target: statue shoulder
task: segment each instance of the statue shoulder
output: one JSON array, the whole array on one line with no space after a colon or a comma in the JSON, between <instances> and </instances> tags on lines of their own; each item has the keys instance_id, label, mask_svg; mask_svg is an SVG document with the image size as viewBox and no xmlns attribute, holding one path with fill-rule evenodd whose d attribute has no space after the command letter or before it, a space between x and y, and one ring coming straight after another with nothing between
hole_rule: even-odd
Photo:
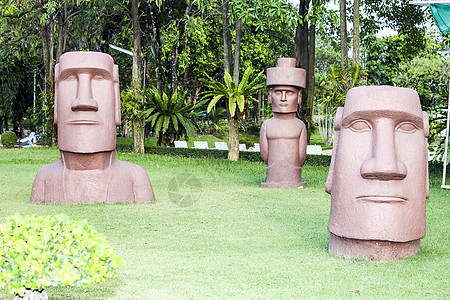
<instances>
[{"instance_id":1,"label":"statue shoulder","mask_svg":"<svg viewBox=\"0 0 450 300\"><path fill-rule=\"evenodd\" d=\"M133 178L145 175L146 176L148 177L146 171L140 166L136 164L124 161L118 160L116 160L115 167L114 166L115 172L119 172L126 175L127 176L132 176L128 178Z\"/></svg>"},{"instance_id":2,"label":"statue shoulder","mask_svg":"<svg viewBox=\"0 0 450 300\"><path fill-rule=\"evenodd\" d=\"M298 124L302 129L306 129L306 127L305 123L301 120L297 118L296 117L296 121Z\"/></svg>"},{"instance_id":3,"label":"statue shoulder","mask_svg":"<svg viewBox=\"0 0 450 300\"><path fill-rule=\"evenodd\" d=\"M58 161L53 163L42 166L39 170L36 176L36 181L39 177L39 180L45 178L46 178L49 176L58 176L56 175L60 172L62 172L63 166L62 162L60 161Z\"/></svg>"},{"instance_id":4,"label":"statue shoulder","mask_svg":"<svg viewBox=\"0 0 450 300\"><path fill-rule=\"evenodd\" d=\"M116 178L120 178L122 182L126 182L131 179L131 184L134 196L134 201L139 202L151 202L155 201L155 197L151 183L147 173L144 168L136 164L124 161L116 160L115 167L115 172L120 172Z\"/></svg>"}]
</instances>

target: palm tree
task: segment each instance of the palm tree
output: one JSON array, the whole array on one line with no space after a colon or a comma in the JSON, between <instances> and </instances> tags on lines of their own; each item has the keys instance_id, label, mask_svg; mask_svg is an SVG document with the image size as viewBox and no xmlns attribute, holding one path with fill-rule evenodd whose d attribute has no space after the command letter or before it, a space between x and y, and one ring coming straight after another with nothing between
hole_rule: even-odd
<instances>
[{"instance_id":1,"label":"palm tree","mask_svg":"<svg viewBox=\"0 0 450 300\"><path fill-rule=\"evenodd\" d=\"M166 92L161 95L155 87L143 91L148 101L149 108L144 112L147 120L153 129L159 136L157 144L159 146L173 145L175 140L179 138L183 135L192 136L195 132L195 127L193 119L201 114L195 110L201 106L206 102L204 101L197 102L196 104L192 103L184 105L184 100L186 96L187 92L182 92L178 89L169 97Z\"/></svg>"},{"instance_id":2,"label":"palm tree","mask_svg":"<svg viewBox=\"0 0 450 300\"><path fill-rule=\"evenodd\" d=\"M207 110L208 114L212 110L215 104L220 100L225 100L229 125L229 147L228 160L238 161L239 157L239 138L238 131L240 120L249 101L258 101L253 96L257 91L265 87L265 85L261 80L263 76L263 72L261 72L256 76L254 80L248 83L253 68L248 67L245 71L239 84L235 84L230 74L225 71L224 76L224 83L221 82L212 78L206 74L208 80L204 80L206 86L209 90L203 93L203 99L210 100Z\"/></svg>"}]
</instances>

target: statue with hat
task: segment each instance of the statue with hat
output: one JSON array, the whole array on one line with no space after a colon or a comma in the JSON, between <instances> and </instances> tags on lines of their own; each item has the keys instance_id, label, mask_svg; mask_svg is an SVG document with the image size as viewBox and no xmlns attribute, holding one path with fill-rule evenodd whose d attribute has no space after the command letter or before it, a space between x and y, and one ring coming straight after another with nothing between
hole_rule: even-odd
<instances>
[{"instance_id":1,"label":"statue with hat","mask_svg":"<svg viewBox=\"0 0 450 300\"><path fill-rule=\"evenodd\" d=\"M277 67L267 69L267 86L271 88L269 95L269 101L272 105L273 117L265 121L262 125L260 132L260 149L262 157L267 166L266 182L261 183L261 187L270 188L298 188L306 186L306 182L302 182L301 177L301 168L305 161L306 156L307 136L306 125L296 117L297 107L301 104L302 92L302 88L305 88L306 70L295 67L297 61L293 58L278 58Z\"/></svg>"}]
</instances>

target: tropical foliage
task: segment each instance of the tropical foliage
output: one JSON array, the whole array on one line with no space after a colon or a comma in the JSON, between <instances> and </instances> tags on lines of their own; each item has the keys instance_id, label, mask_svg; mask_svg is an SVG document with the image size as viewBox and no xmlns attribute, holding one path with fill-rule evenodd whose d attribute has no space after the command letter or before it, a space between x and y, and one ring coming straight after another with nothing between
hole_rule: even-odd
<instances>
[{"instance_id":1,"label":"tropical foliage","mask_svg":"<svg viewBox=\"0 0 450 300\"><path fill-rule=\"evenodd\" d=\"M334 110L338 107L343 106L345 102L346 95L349 89L360 85L363 83L361 78L360 67L357 65L351 65L343 69L339 66L335 65L330 67L330 73L328 79L328 83L325 89L325 94L323 98L319 100L320 104L325 107L330 108Z\"/></svg>"},{"instance_id":2,"label":"tropical foliage","mask_svg":"<svg viewBox=\"0 0 450 300\"><path fill-rule=\"evenodd\" d=\"M203 99L210 99L210 101L207 110L208 113L212 110L219 100L224 100L230 116L231 117L239 116L243 113L248 101L258 101L252 96L255 94L261 89L265 87L265 83L261 82L263 75L263 71L256 75L256 77L249 83L249 79L253 69L249 66L245 71L239 84L234 83L230 74L225 71L223 79L224 79L224 83L221 82L212 78L206 74L208 80L205 80L205 87L209 90L203 93ZM236 108L238 109L236 114Z\"/></svg>"},{"instance_id":3,"label":"tropical foliage","mask_svg":"<svg viewBox=\"0 0 450 300\"><path fill-rule=\"evenodd\" d=\"M175 140L178 139L184 135L188 136L192 136L195 132L194 118L199 116L200 113L197 109L201 107L205 102L205 101L194 103L185 104L185 102L187 92L182 92L179 88L169 97L168 92L164 91L162 95L159 92L155 87L153 87L144 91L145 98L147 99L149 108L144 112L147 122L149 122L152 129L159 136L158 141L158 145L161 146L173 145Z\"/></svg>"}]
</instances>

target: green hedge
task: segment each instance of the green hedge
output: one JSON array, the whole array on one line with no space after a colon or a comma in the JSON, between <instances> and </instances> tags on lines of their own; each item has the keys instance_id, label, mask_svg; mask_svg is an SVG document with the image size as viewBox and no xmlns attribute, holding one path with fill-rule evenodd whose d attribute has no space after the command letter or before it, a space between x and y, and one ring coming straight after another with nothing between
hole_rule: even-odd
<instances>
[{"instance_id":1,"label":"green hedge","mask_svg":"<svg viewBox=\"0 0 450 300\"><path fill-rule=\"evenodd\" d=\"M209 149L178 148L168 147L158 147L146 146L144 151L148 154L164 155L199 158L227 159L228 151ZM331 160L331 156L323 155L307 155L305 165L312 166L322 166L329 167ZM245 161L262 162L260 152L245 151L247 152L240 151L240 159ZM429 172L435 174L442 174L443 167L442 163L430 162L429 165ZM126 144L122 143L117 145L116 152L132 152L131 144ZM447 176L450 176L450 165L447 169Z\"/></svg>"},{"instance_id":2,"label":"green hedge","mask_svg":"<svg viewBox=\"0 0 450 300\"><path fill-rule=\"evenodd\" d=\"M153 147L145 146L145 153L149 154L164 155L187 157L196 158L206 158L223 159L227 159L228 155L228 151L209 149L176 148L170 147ZM305 165L314 166L324 166L328 167L330 164L331 156L319 155L307 155ZM242 151L240 153L240 159L246 161L261 162L263 161L261 157L260 152ZM116 150L118 152L131 152L131 145L122 144L118 144Z\"/></svg>"}]
</instances>

